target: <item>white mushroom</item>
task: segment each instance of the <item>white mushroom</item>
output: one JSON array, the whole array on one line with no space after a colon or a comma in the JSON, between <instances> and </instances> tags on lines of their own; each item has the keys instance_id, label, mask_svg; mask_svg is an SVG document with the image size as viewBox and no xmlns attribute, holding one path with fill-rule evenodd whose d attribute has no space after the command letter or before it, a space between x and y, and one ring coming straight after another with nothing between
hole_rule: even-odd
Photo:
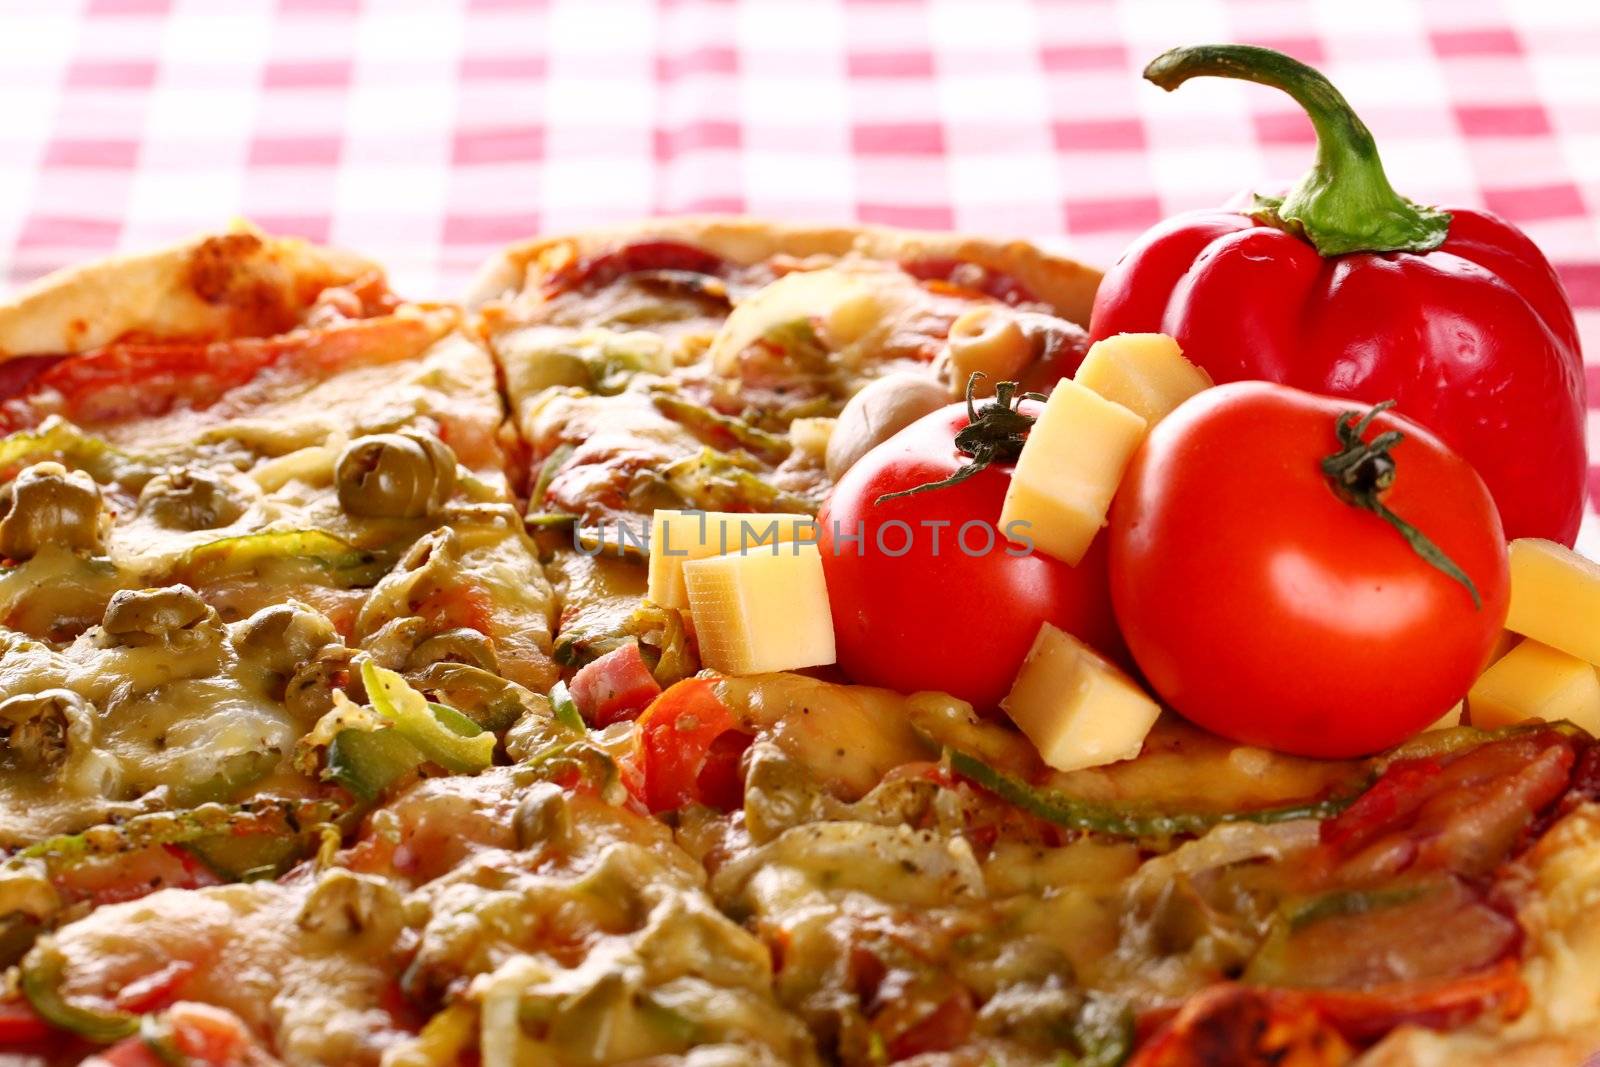
<instances>
[{"instance_id":1,"label":"white mushroom","mask_svg":"<svg viewBox=\"0 0 1600 1067\"><path fill-rule=\"evenodd\" d=\"M931 378L907 372L898 372L876 379L851 398L838 417L827 447L826 466L828 475L836 481L868 451L921 417L948 404L949 399L941 385Z\"/></svg>"}]
</instances>

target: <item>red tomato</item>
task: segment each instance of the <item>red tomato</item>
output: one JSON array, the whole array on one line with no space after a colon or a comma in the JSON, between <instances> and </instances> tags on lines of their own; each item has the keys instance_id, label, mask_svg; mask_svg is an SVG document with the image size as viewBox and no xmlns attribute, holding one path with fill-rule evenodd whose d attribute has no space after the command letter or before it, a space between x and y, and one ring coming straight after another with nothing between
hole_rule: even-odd
<instances>
[{"instance_id":1,"label":"red tomato","mask_svg":"<svg viewBox=\"0 0 1600 1067\"><path fill-rule=\"evenodd\" d=\"M819 518L819 540L832 609L839 665L854 681L902 691L939 690L966 700L982 711L993 710L1007 693L1043 622L1050 622L1117 658L1122 652L1109 601L1105 538L1098 538L1078 567L1009 542L998 524L1012 466L999 462L958 484L877 504L879 496L946 478L970 459L955 448L954 435L970 422L965 403L957 403L927 415L864 456L839 480ZM1038 404L1024 400L1021 411L1037 414Z\"/></svg>"},{"instance_id":2,"label":"red tomato","mask_svg":"<svg viewBox=\"0 0 1600 1067\"><path fill-rule=\"evenodd\" d=\"M84 1063L99 1067L165 1067L175 1060L197 1067L231 1067L257 1061L261 1058L253 1037L238 1017L227 1010L202 1003L184 1002L173 1006L165 1015L165 1033L153 1044L142 1035L128 1038L109 1047Z\"/></svg>"},{"instance_id":3,"label":"red tomato","mask_svg":"<svg viewBox=\"0 0 1600 1067\"><path fill-rule=\"evenodd\" d=\"M69 901L89 900L96 906L133 900L164 888L191 888L219 884L221 880L191 853L175 845L156 845L130 851L86 858L66 869L53 880L57 890Z\"/></svg>"},{"instance_id":4,"label":"red tomato","mask_svg":"<svg viewBox=\"0 0 1600 1067\"><path fill-rule=\"evenodd\" d=\"M27 1000L19 999L0 1000L0 1047L30 1045L43 1040L51 1034L51 1028L37 1013Z\"/></svg>"},{"instance_id":5,"label":"red tomato","mask_svg":"<svg viewBox=\"0 0 1600 1067\"><path fill-rule=\"evenodd\" d=\"M1392 524L1336 494L1320 462L1341 449L1335 426L1353 404L1268 383L1243 382L1213 388L1186 403L1154 429L1133 459L1111 512L1111 582L1116 614L1134 657L1152 687L1179 712L1199 724L1236 740L1309 756L1348 757L1388 748L1424 728L1464 696L1491 653L1506 617L1509 587L1505 541L1493 500L1473 469L1425 428L1392 413L1378 415L1361 439L1397 430L1405 437L1391 449L1393 483L1376 494L1380 504L1424 534L1471 579L1483 601L1478 608L1466 586L1423 559Z\"/></svg>"},{"instance_id":6,"label":"red tomato","mask_svg":"<svg viewBox=\"0 0 1600 1067\"><path fill-rule=\"evenodd\" d=\"M707 679L690 677L666 689L638 718L631 768L625 768L624 779L640 801L653 812L675 810L691 803L702 803L728 810L742 802L742 790L738 778L738 759L750 740Z\"/></svg>"},{"instance_id":7,"label":"red tomato","mask_svg":"<svg viewBox=\"0 0 1600 1067\"><path fill-rule=\"evenodd\" d=\"M167 1062L149 1045L139 1036L124 1039L108 1047L97 1055L89 1057L80 1067L167 1067Z\"/></svg>"},{"instance_id":8,"label":"red tomato","mask_svg":"<svg viewBox=\"0 0 1600 1067\"><path fill-rule=\"evenodd\" d=\"M175 958L158 970L125 983L113 998L117 1010L139 1014L155 1011L173 1002L198 967L195 962Z\"/></svg>"}]
</instances>

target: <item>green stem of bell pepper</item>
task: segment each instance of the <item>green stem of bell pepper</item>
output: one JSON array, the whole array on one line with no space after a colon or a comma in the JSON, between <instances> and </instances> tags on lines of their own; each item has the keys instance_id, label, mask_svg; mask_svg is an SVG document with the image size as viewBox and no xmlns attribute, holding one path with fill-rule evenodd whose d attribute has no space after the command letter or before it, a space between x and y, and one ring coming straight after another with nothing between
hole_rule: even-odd
<instances>
[{"instance_id":1,"label":"green stem of bell pepper","mask_svg":"<svg viewBox=\"0 0 1600 1067\"><path fill-rule=\"evenodd\" d=\"M1239 79L1279 89L1291 96L1308 114L1318 139L1314 164L1280 201L1258 196L1253 214L1307 239L1323 257L1355 252L1428 251L1439 247L1449 234L1450 213L1415 203L1399 195L1389 184L1372 134L1339 91L1317 70L1274 50L1249 45L1213 44L1176 48L1157 57L1146 67L1143 77L1169 92L1193 77L1206 76Z\"/></svg>"}]
</instances>

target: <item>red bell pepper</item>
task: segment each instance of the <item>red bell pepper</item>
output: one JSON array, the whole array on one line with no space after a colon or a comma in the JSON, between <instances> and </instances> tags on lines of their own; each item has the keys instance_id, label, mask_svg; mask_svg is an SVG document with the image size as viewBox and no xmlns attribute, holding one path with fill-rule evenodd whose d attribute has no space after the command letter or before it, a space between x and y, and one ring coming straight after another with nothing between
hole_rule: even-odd
<instances>
[{"instance_id":1,"label":"red bell pepper","mask_svg":"<svg viewBox=\"0 0 1600 1067\"><path fill-rule=\"evenodd\" d=\"M1398 410L1428 426L1475 466L1497 502L1507 537L1538 536L1573 544L1582 514L1586 468L1584 375L1574 318L1556 273L1528 237L1496 216L1476 210L1423 207L1396 194L1385 176L1372 136L1339 92L1317 71L1273 50L1241 45L1204 45L1168 51L1147 66L1144 77L1169 91L1196 75L1244 79L1284 90L1308 112L1317 137L1316 163L1280 200L1259 196L1239 211L1210 210L1172 218L1139 238L1107 274L1096 297L1089 333L1094 340L1123 332L1166 332L1218 382L1261 378L1370 404L1394 399Z\"/></svg>"}]
</instances>

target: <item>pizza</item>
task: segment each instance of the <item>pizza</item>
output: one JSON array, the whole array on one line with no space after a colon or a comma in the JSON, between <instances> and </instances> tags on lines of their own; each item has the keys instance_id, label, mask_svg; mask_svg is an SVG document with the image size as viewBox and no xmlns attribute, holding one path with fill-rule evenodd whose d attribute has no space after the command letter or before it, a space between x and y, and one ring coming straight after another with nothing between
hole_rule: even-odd
<instances>
[{"instance_id":1,"label":"pizza","mask_svg":"<svg viewBox=\"0 0 1600 1067\"><path fill-rule=\"evenodd\" d=\"M869 228L798 228L737 219L677 219L522 243L494 259L459 304L402 300L371 261L245 228L44 278L0 309L0 1061L37 1064L734 1065L820 1064L1377 1067L1485 1064L1575 1067L1600 1049L1600 751L1587 731L1553 715L1440 726L1358 755L1314 757L1201 729L1144 694L1116 634L1030 617L1023 675L997 708L972 671L1018 671L1002 610L1049 588L1089 604L1099 520L1073 562L1010 570L1012 586L949 582L916 558L902 595L928 623L944 603L986 614L923 668L939 685L897 681L889 624L874 622L850 655L849 613L877 578L841 583L801 529L842 509L835 486L961 411L1001 436L970 447L1024 472L997 423L1054 407L1086 360L1098 272L1027 244ZM704 518L752 518L793 553L711 550ZM1064 699L1090 736L1139 728L1107 757L1063 760L1090 744L1025 710ZM910 499L918 508L986 491L978 475ZM1588 684L1574 674L1553 698L1577 708Z\"/></svg>"}]
</instances>

